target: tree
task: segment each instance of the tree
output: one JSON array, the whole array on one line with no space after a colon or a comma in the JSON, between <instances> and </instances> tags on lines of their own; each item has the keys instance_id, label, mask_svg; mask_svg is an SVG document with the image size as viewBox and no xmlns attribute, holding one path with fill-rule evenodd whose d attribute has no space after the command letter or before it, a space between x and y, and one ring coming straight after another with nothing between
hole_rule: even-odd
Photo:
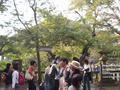
<instances>
[{"instance_id":1,"label":"tree","mask_svg":"<svg viewBox=\"0 0 120 90\"><path fill-rule=\"evenodd\" d=\"M0 55L3 55L5 46L9 43L8 41L8 37L6 36L0 36Z\"/></svg>"},{"instance_id":2,"label":"tree","mask_svg":"<svg viewBox=\"0 0 120 90\"><path fill-rule=\"evenodd\" d=\"M88 30L89 26L87 25L82 24L77 21L73 21L66 18L61 15L56 16L54 15L55 16L46 17L45 21L43 23L44 26L48 26L46 27L50 32L50 40L48 40L52 43L53 43L54 46L59 47L58 49L60 49L64 50L62 51L66 53L66 51L64 51L66 49L62 48L65 46L67 48L75 47L77 48L83 46L88 42L92 40L92 38L90 32L92 32ZM70 50L67 54L69 53L70 55ZM72 53L71 53L72 55L74 54ZM84 29L84 33L83 31ZM59 51L60 54L60 50Z\"/></svg>"},{"instance_id":3,"label":"tree","mask_svg":"<svg viewBox=\"0 0 120 90\"><path fill-rule=\"evenodd\" d=\"M40 45L41 40L42 42L41 37L42 37L40 31L41 29L42 31L42 28L38 22L37 13L38 10L37 3L38 5L37 0L28 0L29 6L33 12L33 16L34 18L33 19L35 20L33 20L35 24L35 25L30 26L30 22L29 25L24 22L23 21L20 17L19 10L18 12L17 6L15 0L13 0L16 13L16 15L18 19L24 27L25 28L24 31L22 29L22 33L27 33L25 34L24 35L28 34L27 35L27 39L25 40L29 40L32 42L29 42L33 44L33 47L36 51L36 55L38 63L38 74L39 78L38 79L38 83L40 84L42 80L41 77L41 66L40 53L39 51ZM41 6L45 3L41 3L41 5L39 6ZM22 35L21 33L20 35ZM32 31L34 32L31 32ZM32 39L29 39L30 38Z\"/></svg>"},{"instance_id":4,"label":"tree","mask_svg":"<svg viewBox=\"0 0 120 90\"><path fill-rule=\"evenodd\" d=\"M2 36L0 36L0 53L3 58L5 57L9 58L8 55L14 56L17 57L21 55L21 53L18 47L14 47L17 45L16 40L14 37ZM11 59L16 59L12 57L11 57Z\"/></svg>"},{"instance_id":5,"label":"tree","mask_svg":"<svg viewBox=\"0 0 120 90\"><path fill-rule=\"evenodd\" d=\"M1 0L0 3L0 10L2 13L7 9L5 3L9 0Z\"/></svg>"},{"instance_id":6,"label":"tree","mask_svg":"<svg viewBox=\"0 0 120 90\"><path fill-rule=\"evenodd\" d=\"M96 36L95 32L96 33L97 32L101 32L101 30L105 30L105 31L109 29L110 30L118 34L119 34L119 31L111 24L114 23L109 20L111 19L113 20L115 16L115 20L116 18L118 22L119 21L119 17L120 16L116 15L115 11L118 12L119 15L119 6L117 6L113 3L117 3L116 2L115 0L83 0L85 1L81 0L72 0L72 5L75 6L73 7L78 9L78 11L74 11L80 16L81 19L79 20L81 21L85 24L89 24L90 25L90 29L89 27L88 30L92 30L92 34L90 35ZM89 43L85 45L85 48L83 48L83 53L81 57L82 61L87 54L89 49L89 46L90 48L93 42L91 43ZM86 15L84 17L79 14L81 13L77 12L80 10L84 10L86 13ZM113 12L112 13L112 14L108 12L107 11L110 7ZM109 44L112 45L112 47L115 42L114 41ZM101 44L104 43L106 42L101 42ZM106 11L107 15L103 13L105 13ZM102 10L105 9L105 11ZM113 7L115 6L116 6L117 7ZM109 31L108 32L109 34ZM101 36L102 38L102 35Z\"/></svg>"}]
</instances>

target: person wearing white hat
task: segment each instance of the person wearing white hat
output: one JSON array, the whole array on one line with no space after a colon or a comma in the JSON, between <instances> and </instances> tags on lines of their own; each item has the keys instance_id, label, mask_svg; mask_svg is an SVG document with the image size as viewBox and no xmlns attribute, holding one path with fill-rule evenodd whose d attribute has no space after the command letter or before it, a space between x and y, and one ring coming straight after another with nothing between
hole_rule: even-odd
<instances>
[{"instance_id":1,"label":"person wearing white hat","mask_svg":"<svg viewBox=\"0 0 120 90\"><path fill-rule=\"evenodd\" d=\"M81 67L79 62L77 61L72 61L70 64L71 69L74 71L75 70L79 70L80 72Z\"/></svg>"},{"instance_id":2,"label":"person wearing white hat","mask_svg":"<svg viewBox=\"0 0 120 90\"><path fill-rule=\"evenodd\" d=\"M76 74L72 76L72 80L71 85L68 89L69 90L82 90L81 85L81 83L80 78L81 78L79 74Z\"/></svg>"},{"instance_id":3,"label":"person wearing white hat","mask_svg":"<svg viewBox=\"0 0 120 90\"><path fill-rule=\"evenodd\" d=\"M81 77L81 78L80 82L82 80L81 69L80 63L77 61L73 61L69 64L70 70L66 72L66 75L65 80L68 84L68 87L71 86L72 81L72 77L77 74Z\"/></svg>"}]
</instances>

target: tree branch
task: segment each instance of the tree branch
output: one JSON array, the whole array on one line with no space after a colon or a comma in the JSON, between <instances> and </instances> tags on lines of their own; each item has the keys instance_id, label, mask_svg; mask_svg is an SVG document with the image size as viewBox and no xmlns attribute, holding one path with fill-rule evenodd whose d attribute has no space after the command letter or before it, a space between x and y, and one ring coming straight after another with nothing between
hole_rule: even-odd
<instances>
[{"instance_id":1,"label":"tree branch","mask_svg":"<svg viewBox=\"0 0 120 90\"><path fill-rule=\"evenodd\" d=\"M120 35L120 31L119 31L116 29L114 29L114 33L115 32Z\"/></svg>"},{"instance_id":2,"label":"tree branch","mask_svg":"<svg viewBox=\"0 0 120 90\"><path fill-rule=\"evenodd\" d=\"M15 0L13 0L14 5L17 17L20 22L24 27L27 32L31 35L33 34L29 31L31 29L28 27L29 26L25 24L21 19L19 15L20 15L17 8Z\"/></svg>"},{"instance_id":3,"label":"tree branch","mask_svg":"<svg viewBox=\"0 0 120 90\"><path fill-rule=\"evenodd\" d=\"M7 45L5 44L4 43L0 49L0 52L2 52L3 48Z\"/></svg>"},{"instance_id":4,"label":"tree branch","mask_svg":"<svg viewBox=\"0 0 120 90\"><path fill-rule=\"evenodd\" d=\"M107 23L107 25L111 30L112 28L112 31L120 35L120 31L113 27L111 24Z\"/></svg>"},{"instance_id":5,"label":"tree branch","mask_svg":"<svg viewBox=\"0 0 120 90\"><path fill-rule=\"evenodd\" d=\"M84 18L82 17L78 11L75 11L75 13L79 15L84 24L86 24L86 22Z\"/></svg>"},{"instance_id":6,"label":"tree branch","mask_svg":"<svg viewBox=\"0 0 120 90\"><path fill-rule=\"evenodd\" d=\"M10 42L6 41L4 43L3 41L1 48L0 47L0 52L2 52L3 48Z\"/></svg>"},{"instance_id":7,"label":"tree branch","mask_svg":"<svg viewBox=\"0 0 120 90\"><path fill-rule=\"evenodd\" d=\"M40 58L39 45L39 34L38 36L39 32L39 28L40 29L38 25L37 16L37 5L36 0L34 0L33 4L31 6L30 0L28 0L30 8L31 8L34 14L34 19L36 26L38 29L35 30L37 30L36 37L36 42L35 40L36 46L36 52L38 63L38 78L39 76L38 81L39 85L40 84L42 80L41 75L41 62Z\"/></svg>"},{"instance_id":8,"label":"tree branch","mask_svg":"<svg viewBox=\"0 0 120 90\"><path fill-rule=\"evenodd\" d=\"M36 0L34 0L32 5L31 6L30 0L28 0L30 8L31 8L34 14L34 20L36 25L38 25L37 16L37 5Z\"/></svg>"},{"instance_id":9,"label":"tree branch","mask_svg":"<svg viewBox=\"0 0 120 90\"><path fill-rule=\"evenodd\" d=\"M117 15L114 9L115 8L112 8L109 4L108 6L113 12L117 20L120 22L120 18L119 15ZM118 8L118 10L119 10L119 9Z\"/></svg>"},{"instance_id":10,"label":"tree branch","mask_svg":"<svg viewBox=\"0 0 120 90\"><path fill-rule=\"evenodd\" d=\"M14 5L16 13L18 19L25 28L27 31L28 28L21 19L19 15L19 13L16 5L15 0L13 0Z\"/></svg>"}]
</instances>

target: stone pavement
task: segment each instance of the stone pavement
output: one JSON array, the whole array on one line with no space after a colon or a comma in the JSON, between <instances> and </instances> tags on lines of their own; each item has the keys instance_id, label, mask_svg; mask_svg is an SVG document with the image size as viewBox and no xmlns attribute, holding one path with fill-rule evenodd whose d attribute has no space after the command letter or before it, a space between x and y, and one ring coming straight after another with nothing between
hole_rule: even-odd
<instances>
[{"instance_id":1,"label":"stone pavement","mask_svg":"<svg viewBox=\"0 0 120 90\"><path fill-rule=\"evenodd\" d=\"M27 85L26 83L25 86L20 87L20 90L28 90ZM1 84L0 82L0 90L4 90L4 84ZM40 90L38 88L37 86L37 90Z\"/></svg>"},{"instance_id":2,"label":"stone pavement","mask_svg":"<svg viewBox=\"0 0 120 90\"><path fill-rule=\"evenodd\" d=\"M100 86L93 84L91 86L91 90L120 90L120 85L115 85L117 86L112 85L106 86Z\"/></svg>"},{"instance_id":3,"label":"stone pavement","mask_svg":"<svg viewBox=\"0 0 120 90\"><path fill-rule=\"evenodd\" d=\"M91 86L91 90L120 90L120 86L111 86L101 87L97 85L92 84ZM27 87L27 85L20 90L28 90ZM0 86L0 90L4 90L4 86ZM38 87L37 90L39 90Z\"/></svg>"}]
</instances>

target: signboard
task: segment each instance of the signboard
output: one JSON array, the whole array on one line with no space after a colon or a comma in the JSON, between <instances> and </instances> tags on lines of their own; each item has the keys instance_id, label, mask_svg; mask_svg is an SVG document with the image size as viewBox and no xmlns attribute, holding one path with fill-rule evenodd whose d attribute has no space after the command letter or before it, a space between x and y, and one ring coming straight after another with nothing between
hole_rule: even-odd
<instances>
[{"instance_id":1,"label":"signboard","mask_svg":"<svg viewBox=\"0 0 120 90\"><path fill-rule=\"evenodd\" d=\"M120 81L120 64L113 64L109 65L102 65L102 79L103 79L107 78L115 80Z\"/></svg>"},{"instance_id":2,"label":"signboard","mask_svg":"<svg viewBox=\"0 0 120 90\"><path fill-rule=\"evenodd\" d=\"M52 47L46 46L40 46L39 49L39 51L46 51L47 52L52 51Z\"/></svg>"}]
</instances>

